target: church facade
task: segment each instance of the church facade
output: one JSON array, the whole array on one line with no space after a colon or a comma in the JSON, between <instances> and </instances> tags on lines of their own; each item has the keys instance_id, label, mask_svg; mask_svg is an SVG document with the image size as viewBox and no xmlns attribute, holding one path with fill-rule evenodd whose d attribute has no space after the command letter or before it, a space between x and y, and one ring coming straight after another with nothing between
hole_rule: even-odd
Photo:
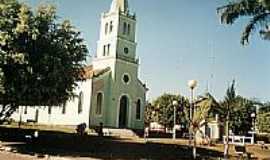
<instances>
[{"instance_id":1,"label":"church facade","mask_svg":"<svg viewBox=\"0 0 270 160\"><path fill-rule=\"evenodd\" d=\"M76 125L81 123L85 123L89 126L98 126L101 122L105 127L141 129L144 127L144 108L146 101L146 97L147 87L138 79L138 72L139 62L136 56L136 15L129 13L128 0L113 0L110 10L107 12L102 13L101 18L100 37L97 46L97 53L93 60L92 65L86 67L84 76L87 80L86 81L78 82L78 86L74 92L79 95L61 106L49 107L19 107L18 111L12 115L12 118L18 121L33 121L41 124L58 125Z\"/></svg>"}]
</instances>

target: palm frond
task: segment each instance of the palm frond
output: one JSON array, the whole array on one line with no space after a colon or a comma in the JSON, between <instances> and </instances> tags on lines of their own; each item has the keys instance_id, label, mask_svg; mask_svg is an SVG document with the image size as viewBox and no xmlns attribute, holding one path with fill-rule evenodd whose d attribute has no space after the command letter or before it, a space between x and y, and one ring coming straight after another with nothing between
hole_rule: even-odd
<instances>
[{"instance_id":1,"label":"palm frond","mask_svg":"<svg viewBox=\"0 0 270 160\"><path fill-rule=\"evenodd\" d=\"M265 29L267 30L262 30L260 31L260 35L261 35L263 39L268 40L270 40L270 29Z\"/></svg>"},{"instance_id":2,"label":"palm frond","mask_svg":"<svg viewBox=\"0 0 270 160\"><path fill-rule=\"evenodd\" d=\"M256 30L257 27L263 26L267 25L267 23L270 19L270 13L264 13L256 15L250 20L250 21L245 28L244 32L242 34L241 40L241 44L243 44L244 45L249 43L249 38L252 32ZM260 32L264 39L270 39L270 35L268 30L268 32L263 30L260 31Z\"/></svg>"},{"instance_id":3,"label":"palm frond","mask_svg":"<svg viewBox=\"0 0 270 160\"><path fill-rule=\"evenodd\" d=\"M196 107L192 120L192 128L197 130L198 129L203 125L205 124L201 124L207 119L210 109L217 103L218 103L211 94L207 93L205 95L201 96L199 96L199 100L197 100L195 104L195 109Z\"/></svg>"},{"instance_id":4,"label":"palm frond","mask_svg":"<svg viewBox=\"0 0 270 160\"><path fill-rule=\"evenodd\" d=\"M217 8L217 13L220 14L221 19L221 23L228 24L233 24L236 20L237 19L242 16L251 16L265 12L265 8L263 7L261 3L260 3L256 0L241 0L240 2L236 2Z\"/></svg>"},{"instance_id":5,"label":"palm frond","mask_svg":"<svg viewBox=\"0 0 270 160\"><path fill-rule=\"evenodd\" d=\"M236 97L235 86L235 81L234 79L230 87L229 86L226 92L225 101L228 103L232 103Z\"/></svg>"}]
</instances>

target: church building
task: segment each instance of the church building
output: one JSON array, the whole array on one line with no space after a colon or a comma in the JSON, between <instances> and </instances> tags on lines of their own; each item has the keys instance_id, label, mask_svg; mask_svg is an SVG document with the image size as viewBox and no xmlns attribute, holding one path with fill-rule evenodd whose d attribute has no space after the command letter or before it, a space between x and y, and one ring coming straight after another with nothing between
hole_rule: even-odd
<instances>
[{"instance_id":1,"label":"church building","mask_svg":"<svg viewBox=\"0 0 270 160\"><path fill-rule=\"evenodd\" d=\"M102 13L101 18L100 36L97 45L97 51L91 65L86 67L84 76L87 80L86 81L78 82L78 86L74 92L78 95L61 106L43 107L20 107L11 117L17 121L22 121L26 122L33 121L40 124L57 125L66 125L70 126L77 125L81 123L85 123L89 126L98 126L101 122L105 127L141 129L144 127L144 108L146 101L146 94L147 90L146 85L141 82L138 77L138 73L139 61L136 56L136 18L135 14L130 13L129 9L128 0L113 0L109 11Z\"/></svg>"}]
</instances>

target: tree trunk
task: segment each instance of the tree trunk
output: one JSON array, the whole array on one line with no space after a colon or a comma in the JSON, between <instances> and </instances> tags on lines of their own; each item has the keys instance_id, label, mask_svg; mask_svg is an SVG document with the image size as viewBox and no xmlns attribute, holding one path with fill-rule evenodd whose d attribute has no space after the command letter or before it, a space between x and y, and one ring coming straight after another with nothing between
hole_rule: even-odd
<instances>
[{"instance_id":1,"label":"tree trunk","mask_svg":"<svg viewBox=\"0 0 270 160\"><path fill-rule=\"evenodd\" d=\"M0 124L3 124L9 117L10 119L10 117L14 112L16 110L17 106L13 104L3 104L0 112Z\"/></svg>"},{"instance_id":2,"label":"tree trunk","mask_svg":"<svg viewBox=\"0 0 270 160\"><path fill-rule=\"evenodd\" d=\"M228 159L228 156L229 152L228 154L229 150L229 129L228 131L229 125L227 124L229 124L227 120L226 125L226 135L225 139L224 154L224 159Z\"/></svg>"},{"instance_id":3,"label":"tree trunk","mask_svg":"<svg viewBox=\"0 0 270 160\"><path fill-rule=\"evenodd\" d=\"M224 159L227 160L229 157L229 107L227 107L226 123L226 128L225 133L226 131L225 135L226 134L225 138L224 151Z\"/></svg>"}]
</instances>

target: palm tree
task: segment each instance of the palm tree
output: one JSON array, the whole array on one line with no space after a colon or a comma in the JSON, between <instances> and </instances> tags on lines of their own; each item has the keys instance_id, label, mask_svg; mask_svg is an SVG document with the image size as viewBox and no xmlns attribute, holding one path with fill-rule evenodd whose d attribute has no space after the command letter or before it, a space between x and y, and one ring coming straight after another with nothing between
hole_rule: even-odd
<instances>
[{"instance_id":1,"label":"palm tree","mask_svg":"<svg viewBox=\"0 0 270 160\"><path fill-rule=\"evenodd\" d=\"M226 24L232 24L238 19L242 17L251 17L250 21L246 25L241 37L241 44L244 45L249 43L250 34L258 28L259 32L263 39L270 40L270 25L269 27L270 19L270 0L232 0L234 1L226 5L218 8L217 9L218 14L220 14L221 23Z\"/></svg>"},{"instance_id":2,"label":"palm tree","mask_svg":"<svg viewBox=\"0 0 270 160\"><path fill-rule=\"evenodd\" d=\"M205 95L201 96L199 96L199 98L195 103L195 110L193 116L191 120L191 129L194 136L193 145L193 158L196 159L196 144L197 146L196 137L196 133L201 132L202 132L200 129L207 124L207 120L209 113L209 111L213 108L217 106L219 106L219 104L215 99L210 93L206 93Z\"/></svg>"},{"instance_id":3,"label":"palm tree","mask_svg":"<svg viewBox=\"0 0 270 160\"><path fill-rule=\"evenodd\" d=\"M227 159L228 159L229 145L229 123L231 111L230 111L235 104L236 102L236 98L235 85L235 81L234 79L230 87L229 86L226 92L225 99L223 103L224 111L226 112L224 112L225 114L226 128L225 132L226 136L226 142L224 148L224 158Z\"/></svg>"}]
</instances>

